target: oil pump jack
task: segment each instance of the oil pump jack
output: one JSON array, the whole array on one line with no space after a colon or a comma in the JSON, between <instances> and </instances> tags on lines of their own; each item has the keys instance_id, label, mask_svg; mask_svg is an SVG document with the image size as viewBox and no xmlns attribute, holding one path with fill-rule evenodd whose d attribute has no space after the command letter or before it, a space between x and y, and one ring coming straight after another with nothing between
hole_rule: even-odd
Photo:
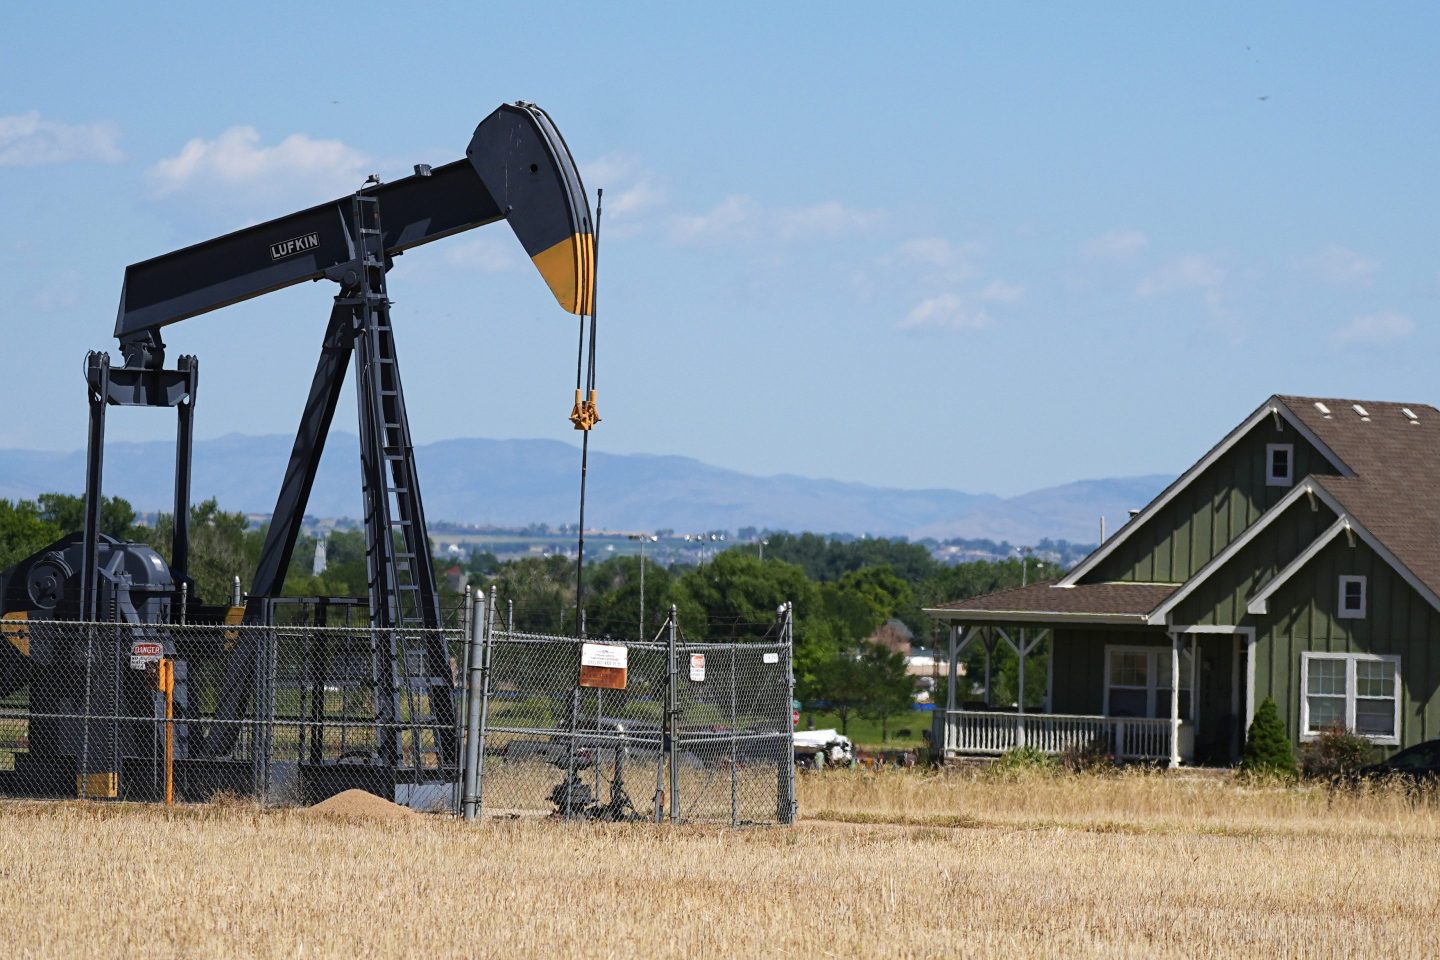
<instances>
[{"instance_id":1,"label":"oil pump jack","mask_svg":"<svg viewBox=\"0 0 1440 960\"><path fill-rule=\"evenodd\" d=\"M262 660L263 629L234 629L223 649L192 650L169 624L225 621L226 607L201 605L188 571L190 472L198 361L187 355L166 369L162 327L305 281L329 281L338 285L318 362L250 591L228 620L264 628L282 590L348 365L355 368L368 587L368 643L374 678L375 748L349 768L368 771L358 783L392 783L402 760L397 721L422 722L433 732L432 779L454 779L455 684L440 627L440 608L385 282L396 257L415 247L497 221L507 221L563 309L583 317L593 311L595 247L589 201L568 148L546 112L531 103L501 105L477 126L462 159L440 166L416 165L413 176L384 184L372 176L356 193L127 267L115 331L124 365L112 367L109 352L91 352L85 366L90 411L84 527L3 572L0 614L29 621L27 648L0 640L0 698L28 684L32 714L91 717L151 710L145 678L125 669L126 649L100 654L99 671L114 683L94 682L96 650L56 630L46 642L45 620L133 624L126 638L161 644L175 665L175 711L182 719L176 763L189 764L195 792L246 785L228 766ZM109 406L176 408L178 417L173 536L169 564L145 544L119 542L99 531L106 414ZM38 792L125 795L125 765L152 749L150 730L85 722L31 724L29 752L16 756L16 771L0 774L0 791L28 784ZM188 667L205 656L219 661L210 723L200 717ZM401 634L420 638L422 667L399 674ZM417 721L412 695L402 711L402 685L424 689L427 715ZM80 740L88 753L112 759L76 772ZM89 658L85 684L72 668Z\"/></svg>"}]
</instances>

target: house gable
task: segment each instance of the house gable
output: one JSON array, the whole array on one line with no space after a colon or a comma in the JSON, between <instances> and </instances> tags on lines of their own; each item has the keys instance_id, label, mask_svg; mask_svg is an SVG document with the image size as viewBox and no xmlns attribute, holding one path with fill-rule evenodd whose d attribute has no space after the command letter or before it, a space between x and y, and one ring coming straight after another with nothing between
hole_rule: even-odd
<instances>
[{"instance_id":1,"label":"house gable","mask_svg":"<svg viewBox=\"0 0 1440 960\"><path fill-rule=\"evenodd\" d=\"M1066 578L1065 584L1116 581L1182 583L1192 577L1293 489L1293 485L1272 485L1267 482L1267 449L1275 443L1292 447L1291 474L1294 483L1311 474L1337 474L1344 470L1313 439L1313 435L1282 406L1267 403L1206 457Z\"/></svg>"},{"instance_id":2,"label":"house gable","mask_svg":"<svg viewBox=\"0 0 1440 960\"><path fill-rule=\"evenodd\" d=\"M1167 612L1170 624L1205 626L1244 626L1252 622L1246 608L1252 597L1292 561L1312 545L1321 534L1337 520L1336 510L1319 498L1306 496L1302 492L1288 504L1274 508L1278 512L1265 518L1264 527L1252 527L1251 533L1236 542L1238 549L1199 583L1187 584L1185 595Z\"/></svg>"}]
</instances>

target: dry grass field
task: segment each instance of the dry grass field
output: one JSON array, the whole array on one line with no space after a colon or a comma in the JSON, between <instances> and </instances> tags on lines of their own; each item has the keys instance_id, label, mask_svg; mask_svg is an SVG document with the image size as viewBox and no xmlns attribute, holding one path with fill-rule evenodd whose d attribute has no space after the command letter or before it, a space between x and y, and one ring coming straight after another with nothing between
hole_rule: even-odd
<instances>
[{"instance_id":1,"label":"dry grass field","mask_svg":"<svg viewBox=\"0 0 1440 960\"><path fill-rule=\"evenodd\" d=\"M1440 805L1387 791L1332 796L1320 789L1244 789L1225 780L1137 774L1108 777L1028 777L1008 782L966 772L936 775L838 772L801 778L802 823L793 830L562 824L538 820L495 820L471 827L447 818L405 814L354 817L228 804L176 809L15 802L0 804L0 910L8 920L1 953L21 957L454 957L615 958L1045 956L1088 957L1415 957L1440 955Z\"/></svg>"}]
</instances>

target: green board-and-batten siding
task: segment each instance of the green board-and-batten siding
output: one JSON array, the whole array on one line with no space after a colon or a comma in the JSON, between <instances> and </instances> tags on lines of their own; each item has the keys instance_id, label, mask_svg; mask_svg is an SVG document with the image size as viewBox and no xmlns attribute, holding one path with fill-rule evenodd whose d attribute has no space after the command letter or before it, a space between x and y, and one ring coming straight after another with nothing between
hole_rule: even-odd
<instances>
[{"instance_id":1,"label":"green board-and-batten siding","mask_svg":"<svg viewBox=\"0 0 1440 960\"><path fill-rule=\"evenodd\" d=\"M1336 519L1335 513L1323 502L1303 498L1288 505L1283 515L1277 516L1221 567L1216 570L1172 611L1169 622L1176 625L1204 625L1250 626L1253 619L1245 612L1249 600L1295 558L1313 543Z\"/></svg>"},{"instance_id":2,"label":"green board-and-batten siding","mask_svg":"<svg viewBox=\"0 0 1440 960\"><path fill-rule=\"evenodd\" d=\"M1301 653L1307 652L1360 653L1398 655L1401 659L1401 747L1440 737L1440 697L1435 696L1440 682L1440 614L1359 537L1353 545L1341 534L1319 552L1311 561L1269 598L1267 614L1257 618L1255 704L1267 696L1274 698L1293 740L1299 741ZM1338 618L1339 576L1356 575L1367 577L1367 616L1356 620Z\"/></svg>"},{"instance_id":3,"label":"green board-and-batten siding","mask_svg":"<svg viewBox=\"0 0 1440 960\"><path fill-rule=\"evenodd\" d=\"M1187 580L1291 490L1290 486L1267 486L1267 445L1275 443L1293 444L1292 478L1297 482L1309 474L1333 474L1337 470L1307 441L1285 421L1266 416L1237 441L1234 446L1192 480L1183 490L1086 574L1084 582L1122 581L1180 583Z\"/></svg>"}]
</instances>

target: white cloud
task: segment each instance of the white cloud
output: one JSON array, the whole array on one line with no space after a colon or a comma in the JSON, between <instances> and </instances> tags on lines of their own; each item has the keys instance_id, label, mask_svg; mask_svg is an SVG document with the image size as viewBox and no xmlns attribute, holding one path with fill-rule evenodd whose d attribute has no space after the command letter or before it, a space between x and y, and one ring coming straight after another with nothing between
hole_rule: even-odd
<instances>
[{"instance_id":1,"label":"white cloud","mask_svg":"<svg viewBox=\"0 0 1440 960\"><path fill-rule=\"evenodd\" d=\"M809 206L767 210L751 196L733 193L705 214L675 217L673 232L676 239L684 242L746 240L765 234L783 241L836 238L865 229L878 222L879 212L850 208L837 201L828 201Z\"/></svg>"},{"instance_id":2,"label":"white cloud","mask_svg":"<svg viewBox=\"0 0 1440 960\"><path fill-rule=\"evenodd\" d=\"M833 200L810 206L778 210L775 218L778 232L782 239L834 238L862 231L877 222L879 218L877 212L860 210L848 207L837 201Z\"/></svg>"},{"instance_id":3,"label":"white cloud","mask_svg":"<svg viewBox=\"0 0 1440 960\"><path fill-rule=\"evenodd\" d=\"M970 303L957 293L945 293L923 300L915 306L897 326L900 330L913 331L938 331L982 329L991 325L992 319L985 310Z\"/></svg>"},{"instance_id":4,"label":"white cloud","mask_svg":"<svg viewBox=\"0 0 1440 960\"><path fill-rule=\"evenodd\" d=\"M24 114L0 116L0 166L39 166L78 162L116 163L124 158L118 146L120 128L110 121L90 124L69 124L43 119L36 110Z\"/></svg>"},{"instance_id":5,"label":"white cloud","mask_svg":"<svg viewBox=\"0 0 1440 960\"><path fill-rule=\"evenodd\" d=\"M1013 303L1022 299L1025 292L1023 286L998 279L994 279L979 293L980 299L997 303Z\"/></svg>"},{"instance_id":6,"label":"white cloud","mask_svg":"<svg viewBox=\"0 0 1440 960\"><path fill-rule=\"evenodd\" d=\"M1150 238L1139 228L1120 228L1091 238L1082 244L1079 251L1082 258L1089 260L1123 260L1131 258L1148 247Z\"/></svg>"},{"instance_id":7,"label":"white cloud","mask_svg":"<svg viewBox=\"0 0 1440 960\"><path fill-rule=\"evenodd\" d=\"M684 241L710 241L742 238L752 235L760 215L760 208L757 202L747 195L735 194L727 197L711 210L703 214L677 217L674 224L675 238Z\"/></svg>"},{"instance_id":8,"label":"white cloud","mask_svg":"<svg viewBox=\"0 0 1440 960\"><path fill-rule=\"evenodd\" d=\"M1202 254L1192 254L1178 258L1141 280L1136 289L1136 295L1143 298L1190 290L1214 290L1224 283L1227 271L1213 259Z\"/></svg>"},{"instance_id":9,"label":"white cloud","mask_svg":"<svg viewBox=\"0 0 1440 960\"><path fill-rule=\"evenodd\" d=\"M302 133L293 134L271 146L262 145L259 132L249 125L229 128L213 139L194 138L176 155L157 162L148 171L154 197L179 198L202 206L244 210L252 214L284 213L298 205L320 203L358 188L366 176L369 157L339 140L314 138Z\"/></svg>"},{"instance_id":10,"label":"white cloud","mask_svg":"<svg viewBox=\"0 0 1440 960\"><path fill-rule=\"evenodd\" d=\"M1302 264L1307 272L1332 285L1344 287L1369 287L1381 269L1379 261L1338 245L1329 245Z\"/></svg>"},{"instance_id":11,"label":"white cloud","mask_svg":"<svg viewBox=\"0 0 1440 960\"><path fill-rule=\"evenodd\" d=\"M1409 316L1401 313L1390 312L1357 316L1333 335L1335 343L1377 346L1388 345L1410 337L1416 329L1415 321Z\"/></svg>"}]
</instances>

